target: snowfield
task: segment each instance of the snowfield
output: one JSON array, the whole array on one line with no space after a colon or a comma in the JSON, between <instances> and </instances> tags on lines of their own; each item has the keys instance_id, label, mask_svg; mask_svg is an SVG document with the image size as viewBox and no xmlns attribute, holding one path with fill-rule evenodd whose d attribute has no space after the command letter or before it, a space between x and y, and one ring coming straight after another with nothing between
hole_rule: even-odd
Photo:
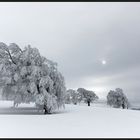
<instances>
[{"instance_id":1,"label":"snowfield","mask_svg":"<svg viewBox=\"0 0 140 140\"><path fill-rule=\"evenodd\" d=\"M127 110L110 108L100 103L93 104L89 107L86 105L80 104L82 105L65 105L65 109L62 108L55 113L51 115L45 115L41 112L38 113L36 109L34 108L33 104L23 104L18 106L20 107L16 109L10 108L13 104L10 102L2 102L1 100L0 105L1 109L0 110L0 138L140 138L140 111L134 110Z\"/></svg>"}]
</instances>

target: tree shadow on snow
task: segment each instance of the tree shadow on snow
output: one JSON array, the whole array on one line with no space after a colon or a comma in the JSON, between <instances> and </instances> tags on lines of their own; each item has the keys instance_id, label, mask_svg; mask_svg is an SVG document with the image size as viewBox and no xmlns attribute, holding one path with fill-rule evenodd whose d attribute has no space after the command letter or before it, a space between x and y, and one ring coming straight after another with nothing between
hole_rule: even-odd
<instances>
[{"instance_id":1,"label":"tree shadow on snow","mask_svg":"<svg viewBox=\"0 0 140 140\"><path fill-rule=\"evenodd\" d=\"M38 111L36 108L30 107L20 107L16 108L10 107L8 108L0 108L0 115L44 115L44 112L41 110Z\"/></svg>"},{"instance_id":2,"label":"tree shadow on snow","mask_svg":"<svg viewBox=\"0 0 140 140\"><path fill-rule=\"evenodd\" d=\"M68 113L70 112L66 110L60 111L59 110L55 112L51 115L59 114L63 114Z\"/></svg>"},{"instance_id":3,"label":"tree shadow on snow","mask_svg":"<svg viewBox=\"0 0 140 140\"><path fill-rule=\"evenodd\" d=\"M37 108L31 107L19 107L15 108L11 107L7 108L6 107L4 108L0 108L0 115L44 115L44 111L42 110L38 110ZM68 111L64 110L58 110L52 113L53 114L49 114L47 115L52 115L59 114L68 113Z\"/></svg>"}]
</instances>

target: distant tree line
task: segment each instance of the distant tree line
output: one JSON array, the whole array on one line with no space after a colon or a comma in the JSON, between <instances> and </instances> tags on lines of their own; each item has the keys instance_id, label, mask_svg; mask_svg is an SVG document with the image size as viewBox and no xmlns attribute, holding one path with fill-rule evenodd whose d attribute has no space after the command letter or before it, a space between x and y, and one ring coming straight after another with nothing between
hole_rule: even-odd
<instances>
[{"instance_id":1,"label":"distant tree line","mask_svg":"<svg viewBox=\"0 0 140 140\"><path fill-rule=\"evenodd\" d=\"M77 90L69 89L67 91L65 95L65 103L69 104L72 103L76 105L78 103L82 102L82 101L88 104L89 107L91 103L100 98L95 94L96 93L90 90L87 90L83 88L78 88Z\"/></svg>"},{"instance_id":2,"label":"distant tree line","mask_svg":"<svg viewBox=\"0 0 140 140\"><path fill-rule=\"evenodd\" d=\"M89 104L87 105L90 106L90 104L99 99L99 98L93 91L84 89L85 88L78 88L77 90L69 89L66 91L65 98L65 103L68 104L73 104L75 105L82 102ZM130 104L125 94L124 94L122 89L120 88L116 88L114 92L114 90L110 90L107 96L107 105L108 105L115 108L119 108L128 109L130 106Z\"/></svg>"}]
</instances>

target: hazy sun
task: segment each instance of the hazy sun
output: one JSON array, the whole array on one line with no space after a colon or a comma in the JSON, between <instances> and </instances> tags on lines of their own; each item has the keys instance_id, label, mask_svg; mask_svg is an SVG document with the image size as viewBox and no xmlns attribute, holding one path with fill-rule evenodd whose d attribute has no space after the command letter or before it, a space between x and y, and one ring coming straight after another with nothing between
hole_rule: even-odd
<instances>
[{"instance_id":1,"label":"hazy sun","mask_svg":"<svg viewBox=\"0 0 140 140\"><path fill-rule=\"evenodd\" d=\"M106 63L106 61L104 60L102 60L102 64L105 65Z\"/></svg>"}]
</instances>

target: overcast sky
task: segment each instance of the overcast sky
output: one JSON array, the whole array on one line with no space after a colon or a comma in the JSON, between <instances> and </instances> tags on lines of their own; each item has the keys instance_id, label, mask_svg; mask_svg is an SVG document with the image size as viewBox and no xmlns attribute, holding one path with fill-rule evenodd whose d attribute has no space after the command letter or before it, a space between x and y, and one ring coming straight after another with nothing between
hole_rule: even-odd
<instances>
[{"instance_id":1,"label":"overcast sky","mask_svg":"<svg viewBox=\"0 0 140 140\"><path fill-rule=\"evenodd\" d=\"M105 98L109 90L119 87L123 89L128 98L132 100L135 99L140 101L140 3L132 2L115 2L86 2L72 2L68 3L56 2L41 3L37 2L27 3L28 2L21 3L11 2L1 3L0 4L0 41L7 44L15 42L22 48L29 44L33 47L37 47L42 55L58 63L58 67L65 78L67 88L71 88L75 89L82 87L95 91L100 98Z\"/></svg>"}]
</instances>

